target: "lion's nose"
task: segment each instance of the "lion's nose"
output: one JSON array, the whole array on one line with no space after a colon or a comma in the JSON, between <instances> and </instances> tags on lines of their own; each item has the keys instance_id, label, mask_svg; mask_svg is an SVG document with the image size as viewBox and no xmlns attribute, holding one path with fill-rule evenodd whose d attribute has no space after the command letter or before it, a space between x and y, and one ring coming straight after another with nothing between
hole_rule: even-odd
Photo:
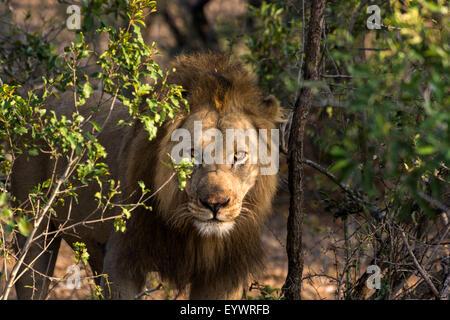
<instances>
[{"instance_id":1,"label":"lion's nose","mask_svg":"<svg viewBox=\"0 0 450 320\"><path fill-rule=\"evenodd\" d=\"M229 204L230 200L230 198L216 197L209 197L205 199L200 198L200 202L207 208L211 210L213 213L215 218L217 213L220 208L225 207Z\"/></svg>"}]
</instances>

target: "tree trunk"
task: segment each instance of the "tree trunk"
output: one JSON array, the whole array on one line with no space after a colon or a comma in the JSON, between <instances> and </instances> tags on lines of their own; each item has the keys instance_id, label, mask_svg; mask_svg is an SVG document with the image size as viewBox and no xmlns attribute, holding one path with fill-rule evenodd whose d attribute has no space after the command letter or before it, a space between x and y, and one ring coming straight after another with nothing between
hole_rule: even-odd
<instances>
[{"instance_id":1,"label":"tree trunk","mask_svg":"<svg viewBox=\"0 0 450 320\"><path fill-rule=\"evenodd\" d=\"M284 297L290 300L300 300L302 280L303 264L302 237L302 225L304 216L303 207L304 194L303 190L304 178L304 170L303 166L304 154L304 137L305 127L311 107L312 99L312 89L309 87L303 87L295 103L289 142L288 146L289 154L288 160L289 168L289 177L290 205L287 229L287 244L286 248L288 257L288 274L283 289ZM305 61L303 73L305 80L314 81L319 79L318 67L320 55L320 42L322 31L322 21L326 4L326 0L316 0L312 2L309 21L307 39L305 47Z\"/></svg>"}]
</instances>

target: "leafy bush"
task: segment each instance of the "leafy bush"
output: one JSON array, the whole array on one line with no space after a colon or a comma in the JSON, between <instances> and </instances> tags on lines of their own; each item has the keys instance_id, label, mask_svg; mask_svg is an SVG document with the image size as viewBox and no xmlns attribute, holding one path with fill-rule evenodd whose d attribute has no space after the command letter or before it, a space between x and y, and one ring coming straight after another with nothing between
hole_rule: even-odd
<instances>
[{"instance_id":1,"label":"leafy bush","mask_svg":"<svg viewBox=\"0 0 450 320\"><path fill-rule=\"evenodd\" d=\"M54 46L36 36L25 35L26 41L14 43L15 47L24 49L2 61L2 72L8 76L8 82L0 86L0 175L4 178L0 183L0 244L2 257L12 263L12 269L7 271L5 262L2 274L6 276L6 284L0 295L1 299L7 299L11 288L21 275L20 268L32 269L32 265L24 265L24 260L31 245L38 239L47 235L48 230L39 235L38 229L46 218L55 215L55 206L77 200L77 192L92 182L97 182L101 191L94 195L99 204L97 210L103 211L119 206L121 215L82 222L87 224L113 219L116 230L124 231L127 220L137 206L144 206L149 191L141 181L141 195L139 201L131 204L115 203L112 199L120 192L118 182L109 178L108 168L104 160L107 152L97 139L103 125L91 121L91 115L80 115L78 108L86 103L93 92L93 82L97 79L101 80L103 91L112 96L110 109L119 98L128 109L133 122L121 121L118 125L131 125L140 120L152 140L156 136L157 128L168 118L173 118L176 112L188 104L182 97L182 87L166 84L167 73L163 72L153 58L157 53L154 42L150 47L144 43L140 27L145 26L144 17L155 11L156 1L140 0L131 0L126 3L117 1L119 14L128 22L125 28L105 26L96 31L108 35L109 41L107 49L101 53L96 52L86 43L83 32L78 32L76 41L66 48L63 55L55 55ZM45 152L55 164L66 163L62 175L54 175L31 190L26 201L18 203L8 191L11 175L11 169L17 157L33 157ZM47 62L50 72L36 79L42 83L40 90L19 92L20 84L34 80L27 67L20 73L13 72L18 64L18 60L23 59L30 53L34 63ZM46 110L45 106L49 97L68 90L74 93L74 109L71 117L57 116L55 112ZM74 245L77 261L87 262L89 255L84 244L77 241ZM95 58L100 71L90 74L86 72L82 62ZM190 167L186 165L175 168L181 187L189 173ZM25 244L17 253L12 250L16 238L14 233L19 233L28 238ZM92 10L91 14L103 13L108 5L107 1L86 2L87 6L97 6L98 11ZM51 235L58 235L74 226L72 222L67 221ZM93 113L98 112L94 107Z\"/></svg>"},{"instance_id":2,"label":"leafy bush","mask_svg":"<svg viewBox=\"0 0 450 320\"><path fill-rule=\"evenodd\" d=\"M306 83L301 79L295 80L295 72L285 72L299 67L298 61L303 61L300 35L307 6L304 10L294 10L285 2L264 3L258 8L250 8L250 12L257 20L255 28L248 38L248 46L251 52L248 61L252 62L263 86L267 90L284 98L286 105L292 105L296 98L299 86L316 86L318 99L326 102L314 104L308 134L314 153L307 156L320 158L321 166L315 159L306 161L318 173L310 178L320 190L321 197L314 197L328 210L343 221L344 241L342 264L335 281L338 287L337 298L361 298L366 297L367 291L363 284L368 276L360 272L362 264L378 264L383 272L383 290L376 291L370 298L408 297L415 294L413 289L423 286L436 293L422 274L422 281L408 289L402 287L419 268L414 262L403 234L412 244L413 252L428 273L436 269L442 271L428 276L437 289L443 288L442 272L445 268L441 241L448 231L450 139L449 122L449 33L448 8L442 0L434 2L421 0L406 4L385 2L382 7L383 27L379 30L368 30L365 25L368 16L363 2L353 1L342 3L330 2L327 7L319 71L322 78L320 83ZM438 251L441 259L434 259ZM398 271L401 267L408 271Z\"/></svg>"}]
</instances>

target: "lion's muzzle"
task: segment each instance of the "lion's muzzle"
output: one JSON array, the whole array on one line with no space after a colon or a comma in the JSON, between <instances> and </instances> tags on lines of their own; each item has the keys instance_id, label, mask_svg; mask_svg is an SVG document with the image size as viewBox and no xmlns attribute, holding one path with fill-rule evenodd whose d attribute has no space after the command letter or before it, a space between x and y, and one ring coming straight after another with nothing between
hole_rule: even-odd
<instances>
[{"instance_id":1,"label":"lion's muzzle","mask_svg":"<svg viewBox=\"0 0 450 320\"><path fill-rule=\"evenodd\" d=\"M223 195L216 192L211 194L203 198L199 197L199 202L213 213L213 218L217 218L217 214L219 210L220 209L226 207L230 202L230 198L224 195Z\"/></svg>"}]
</instances>

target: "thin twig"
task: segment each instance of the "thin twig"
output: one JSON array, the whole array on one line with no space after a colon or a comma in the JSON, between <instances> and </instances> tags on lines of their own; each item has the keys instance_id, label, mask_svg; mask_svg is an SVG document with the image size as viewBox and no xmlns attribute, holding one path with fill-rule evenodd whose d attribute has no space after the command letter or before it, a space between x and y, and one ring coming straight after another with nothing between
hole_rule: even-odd
<instances>
[{"instance_id":1,"label":"thin twig","mask_svg":"<svg viewBox=\"0 0 450 320\"><path fill-rule=\"evenodd\" d=\"M302 46L300 54L300 61L299 68L297 76L297 89L295 93L294 101L296 101L300 92L300 88L301 88L300 82L302 78L302 74L304 55L305 35L305 9L304 0L302 0ZM290 127L287 129L290 130Z\"/></svg>"},{"instance_id":2,"label":"thin twig","mask_svg":"<svg viewBox=\"0 0 450 320\"><path fill-rule=\"evenodd\" d=\"M353 78L353 76L349 75L334 75L320 74L321 77L328 78Z\"/></svg>"},{"instance_id":3,"label":"thin twig","mask_svg":"<svg viewBox=\"0 0 450 320\"><path fill-rule=\"evenodd\" d=\"M356 193L346 185L342 183L337 180L336 176L329 172L329 171L318 164L308 159L304 159L303 162L313 168L320 172L326 176L331 180L350 196L353 199L357 201L362 203L367 204L367 201L363 199L356 195Z\"/></svg>"},{"instance_id":4,"label":"thin twig","mask_svg":"<svg viewBox=\"0 0 450 320\"><path fill-rule=\"evenodd\" d=\"M422 276L425 281L428 285L433 293L437 299L440 299L440 295L438 291L430 279L427 273L422 267L415 256L410 246L406 237L405 233L401 227L399 227L403 241L417 269Z\"/></svg>"},{"instance_id":5,"label":"thin twig","mask_svg":"<svg viewBox=\"0 0 450 320\"><path fill-rule=\"evenodd\" d=\"M146 289L143 291L139 293L135 296L135 299L139 299L143 296L145 296L153 292L160 290L163 286L161 283L156 287L148 289Z\"/></svg>"},{"instance_id":6,"label":"thin twig","mask_svg":"<svg viewBox=\"0 0 450 320\"><path fill-rule=\"evenodd\" d=\"M363 7L369 3L369 0L362 0L359 5L355 11L352 15L350 20L348 30L347 30L349 34L351 34L357 17L358 17Z\"/></svg>"},{"instance_id":7,"label":"thin twig","mask_svg":"<svg viewBox=\"0 0 450 320\"><path fill-rule=\"evenodd\" d=\"M450 209L439 201L427 195L420 191L418 193L419 197L420 197L434 206L441 210L447 214L448 218L450 218Z\"/></svg>"},{"instance_id":8,"label":"thin twig","mask_svg":"<svg viewBox=\"0 0 450 320\"><path fill-rule=\"evenodd\" d=\"M50 208L51 208L60 188L63 183L67 179L70 169L73 164L73 157L74 151L72 151L69 162L63 175L59 178L53 191L47 203L42 210L34 224L33 228L25 243L24 247L21 251L18 261L13 268L10 274L10 278L6 285L6 288L1 298L3 300L7 300L11 289L17 279L15 278L18 272L24 261L29 249L32 245L34 236L47 213Z\"/></svg>"}]
</instances>

